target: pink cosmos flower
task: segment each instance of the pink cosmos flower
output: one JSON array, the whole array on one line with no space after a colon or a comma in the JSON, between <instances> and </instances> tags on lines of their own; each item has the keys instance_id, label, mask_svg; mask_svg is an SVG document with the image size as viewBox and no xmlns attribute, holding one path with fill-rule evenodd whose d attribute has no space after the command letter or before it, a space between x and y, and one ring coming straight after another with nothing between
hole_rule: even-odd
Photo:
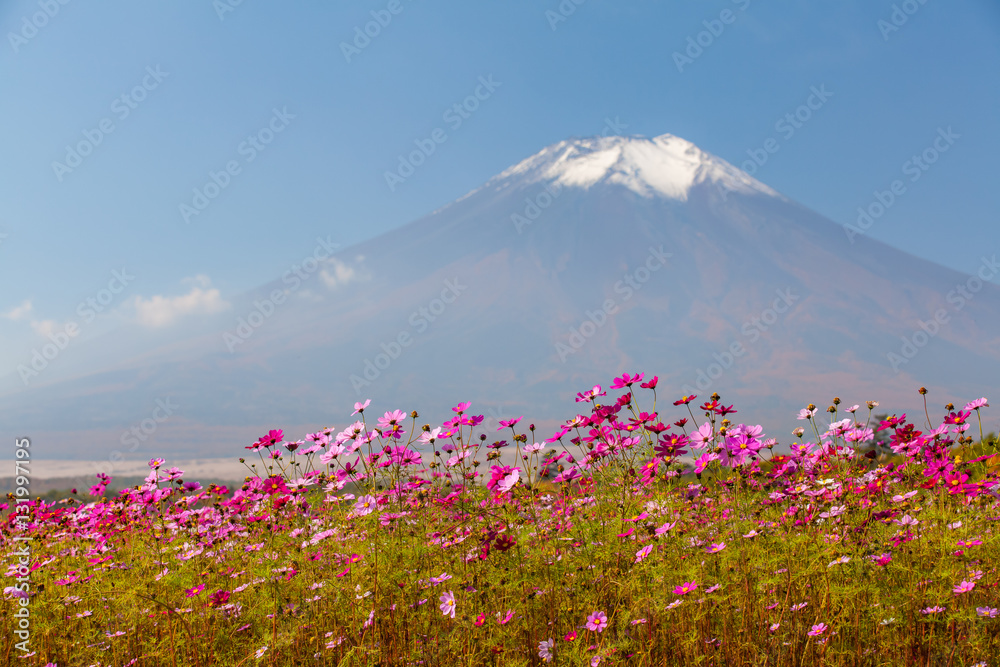
<instances>
[{"instance_id":1,"label":"pink cosmos flower","mask_svg":"<svg viewBox=\"0 0 1000 667\"><path fill-rule=\"evenodd\" d=\"M957 585L953 588L953 592L957 595L966 592L972 591L977 585L973 582L967 581L963 581Z\"/></svg>"},{"instance_id":2,"label":"pink cosmos flower","mask_svg":"<svg viewBox=\"0 0 1000 667\"><path fill-rule=\"evenodd\" d=\"M625 373L619 378L616 377L610 388L613 389L618 389L629 386L635 382L641 381L644 377L644 373L641 373L635 376L631 376L627 373Z\"/></svg>"},{"instance_id":3,"label":"pink cosmos flower","mask_svg":"<svg viewBox=\"0 0 1000 667\"><path fill-rule=\"evenodd\" d=\"M824 623L818 623L820 624L813 625L808 633L807 632L808 636L818 636L823 634L829 627Z\"/></svg>"},{"instance_id":4,"label":"pink cosmos flower","mask_svg":"<svg viewBox=\"0 0 1000 667\"><path fill-rule=\"evenodd\" d=\"M364 516L370 514L375 508L376 499L370 495L365 495L358 499L353 509L356 516Z\"/></svg>"},{"instance_id":5,"label":"pink cosmos flower","mask_svg":"<svg viewBox=\"0 0 1000 667\"><path fill-rule=\"evenodd\" d=\"M508 427L512 428L523 419L523 414L522 416L514 419L508 420L502 420L498 421L499 425L496 431L500 431Z\"/></svg>"},{"instance_id":6,"label":"pink cosmos flower","mask_svg":"<svg viewBox=\"0 0 1000 667\"><path fill-rule=\"evenodd\" d=\"M441 602L440 608L444 616L449 616L454 619L455 617L456 602L452 591L448 591L443 594L439 598Z\"/></svg>"},{"instance_id":7,"label":"pink cosmos flower","mask_svg":"<svg viewBox=\"0 0 1000 667\"><path fill-rule=\"evenodd\" d=\"M600 633L608 626L607 615L602 611L596 611L587 617L586 629Z\"/></svg>"},{"instance_id":8,"label":"pink cosmos flower","mask_svg":"<svg viewBox=\"0 0 1000 667\"><path fill-rule=\"evenodd\" d=\"M725 549L726 544L723 542L717 544L713 543L706 551L707 553L712 554L718 553Z\"/></svg>"},{"instance_id":9,"label":"pink cosmos flower","mask_svg":"<svg viewBox=\"0 0 1000 667\"><path fill-rule=\"evenodd\" d=\"M653 545L648 545L636 552L635 564L639 563L643 560L650 554L653 549Z\"/></svg>"},{"instance_id":10,"label":"pink cosmos flower","mask_svg":"<svg viewBox=\"0 0 1000 667\"><path fill-rule=\"evenodd\" d=\"M672 592L676 595L684 595L697 589L698 587L697 583L693 581L682 584L676 587Z\"/></svg>"},{"instance_id":11,"label":"pink cosmos flower","mask_svg":"<svg viewBox=\"0 0 1000 667\"><path fill-rule=\"evenodd\" d=\"M995 618L1000 615L1000 611L996 608L984 607L977 607L976 610L979 617Z\"/></svg>"},{"instance_id":12,"label":"pink cosmos flower","mask_svg":"<svg viewBox=\"0 0 1000 667\"><path fill-rule=\"evenodd\" d=\"M499 493L505 493L513 489L517 485L520 480L520 468L515 468L511 473L504 477L496 486L496 488Z\"/></svg>"},{"instance_id":13,"label":"pink cosmos flower","mask_svg":"<svg viewBox=\"0 0 1000 667\"><path fill-rule=\"evenodd\" d=\"M929 607L920 610L922 614L927 615L935 613L939 613L945 611L945 608L941 606L935 606Z\"/></svg>"},{"instance_id":14,"label":"pink cosmos flower","mask_svg":"<svg viewBox=\"0 0 1000 667\"><path fill-rule=\"evenodd\" d=\"M675 526L677 522L667 522L655 529L655 535L661 535L671 530Z\"/></svg>"},{"instance_id":15,"label":"pink cosmos flower","mask_svg":"<svg viewBox=\"0 0 1000 667\"><path fill-rule=\"evenodd\" d=\"M354 412L352 412L352 416L362 412L370 405L372 399L367 399L364 403L356 402L354 405Z\"/></svg>"},{"instance_id":16,"label":"pink cosmos flower","mask_svg":"<svg viewBox=\"0 0 1000 667\"><path fill-rule=\"evenodd\" d=\"M988 399L984 397L970 402L964 406L963 410L966 411L977 410L982 407L989 407L987 400Z\"/></svg>"},{"instance_id":17,"label":"pink cosmos flower","mask_svg":"<svg viewBox=\"0 0 1000 667\"><path fill-rule=\"evenodd\" d=\"M594 385L591 391L583 392L577 394L576 402L588 402L600 395L601 396L606 395L606 392L601 392L601 385Z\"/></svg>"}]
</instances>

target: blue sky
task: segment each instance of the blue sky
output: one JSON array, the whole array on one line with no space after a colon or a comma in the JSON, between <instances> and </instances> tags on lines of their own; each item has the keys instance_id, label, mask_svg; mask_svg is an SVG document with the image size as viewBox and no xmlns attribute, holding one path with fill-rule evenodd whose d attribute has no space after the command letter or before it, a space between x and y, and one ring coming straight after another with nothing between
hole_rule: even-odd
<instances>
[{"instance_id":1,"label":"blue sky","mask_svg":"<svg viewBox=\"0 0 1000 667\"><path fill-rule=\"evenodd\" d=\"M868 230L870 236L958 270L971 273L997 238L1000 77L1000 6L987 0L816 3L603 1L430 3L417 0L280 4L202 0L168 3L22 1L0 4L1 155L0 266L0 364L9 373L45 333L79 317L79 305L111 285L123 267L131 277L107 304L120 320L165 306L196 312L280 275L312 251L319 235L345 247L413 220L465 194L508 166L561 139L613 131L643 135L676 134L739 166L773 138L778 148L753 175L772 187L839 223L849 223L896 179L904 179L905 162L932 146L941 128L959 136ZM447 138L410 177L390 191L384 173L440 127ZM215 172L226 187L188 222L181 211ZM493 81L488 97L458 125L444 113L476 91L482 79ZM816 88L831 93L793 133L776 125L808 100ZM67 162L67 148L98 136L101 142L70 171L53 165ZM387 24L363 47L345 57L344 48L374 17ZM260 151L246 141L269 127L282 127ZM678 67L675 52L691 57ZM218 176L233 162L233 175Z\"/></svg>"}]
</instances>

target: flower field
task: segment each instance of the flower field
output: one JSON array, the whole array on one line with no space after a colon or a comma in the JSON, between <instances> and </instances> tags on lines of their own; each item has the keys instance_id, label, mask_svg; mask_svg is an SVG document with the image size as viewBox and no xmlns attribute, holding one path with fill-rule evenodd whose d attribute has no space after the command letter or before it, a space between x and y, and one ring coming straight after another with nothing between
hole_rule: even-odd
<instances>
[{"instance_id":1,"label":"flower field","mask_svg":"<svg viewBox=\"0 0 1000 667\"><path fill-rule=\"evenodd\" d=\"M946 407L942 415L874 417L876 401L845 408L837 398L824 413L811 404L798 414L804 426L780 442L715 396L657 400L657 378L627 374L577 395L580 412L551 434L515 418L487 433L467 402L453 407L454 417L439 426L422 425L417 412L388 411L372 418L370 402L356 404L352 423L291 441L276 429L246 448L247 480L238 488L202 486L155 458L144 484L109 497L105 476L88 491L53 503L12 495L1 505L4 590L0 663L12 665L228 665L939 665L1000 667L1000 475L996 442L981 433L986 398Z\"/></svg>"}]
</instances>

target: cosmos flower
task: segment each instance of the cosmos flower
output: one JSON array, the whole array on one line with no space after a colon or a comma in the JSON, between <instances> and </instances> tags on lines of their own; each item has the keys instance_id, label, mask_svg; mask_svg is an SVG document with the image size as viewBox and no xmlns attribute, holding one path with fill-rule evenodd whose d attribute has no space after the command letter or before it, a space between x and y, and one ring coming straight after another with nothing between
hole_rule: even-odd
<instances>
[{"instance_id":1,"label":"cosmos flower","mask_svg":"<svg viewBox=\"0 0 1000 667\"><path fill-rule=\"evenodd\" d=\"M607 616L603 611L596 611L591 614L588 617L586 625L586 629L600 633L604 631L608 625Z\"/></svg>"},{"instance_id":2,"label":"cosmos flower","mask_svg":"<svg viewBox=\"0 0 1000 667\"><path fill-rule=\"evenodd\" d=\"M823 634L829 627L824 623L818 623L820 624L813 625L808 633L807 632L808 636L818 636Z\"/></svg>"},{"instance_id":3,"label":"cosmos flower","mask_svg":"<svg viewBox=\"0 0 1000 667\"><path fill-rule=\"evenodd\" d=\"M653 549L653 545L647 545L636 552L635 565L641 562L650 554Z\"/></svg>"},{"instance_id":4,"label":"cosmos flower","mask_svg":"<svg viewBox=\"0 0 1000 667\"><path fill-rule=\"evenodd\" d=\"M682 584L676 587L672 592L676 595L684 595L697 589L698 587L697 583L693 581Z\"/></svg>"},{"instance_id":5,"label":"cosmos flower","mask_svg":"<svg viewBox=\"0 0 1000 667\"><path fill-rule=\"evenodd\" d=\"M548 662L552 661L553 657L554 640L551 638L539 642L539 656L543 661Z\"/></svg>"},{"instance_id":6,"label":"cosmos flower","mask_svg":"<svg viewBox=\"0 0 1000 667\"><path fill-rule=\"evenodd\" d=\"M953 591L956 595L972 591L976 586L975 582L966 581L962 581L953 588Z\"/></svg>"},{"instance_id":7,"label":"cosmos flower","mask_svg":"<svg viewBox=\"0 0 1000 667\"><path fill-rule=\"evenodd\" d=\"M358 499L353 509L355 516L364 516L369 514L374 511L376 500L372 495L365 495Z\"/></svg>"},{"instance_id":8,"label":"cosmos flower","mask_svg":"<svg viewBox=\"0 0 1000 667\"><path fill-rule=\"evenodd\" d=\"M447 591L440 596L440 608L444 616L449 616L454 619L455 615L456 603L454 595L452 591Z\"/></svg>"}]
</instances>

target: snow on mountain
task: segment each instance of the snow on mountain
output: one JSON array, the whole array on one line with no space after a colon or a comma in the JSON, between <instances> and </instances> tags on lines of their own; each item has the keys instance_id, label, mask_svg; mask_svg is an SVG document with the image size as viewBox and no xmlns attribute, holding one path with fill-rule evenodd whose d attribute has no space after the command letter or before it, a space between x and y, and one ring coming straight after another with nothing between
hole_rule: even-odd
<instances>
[{"instance_id":1,"label":"snow on mountain","mask_svg":"<svg viewBox=\"0 0 1000 667\"><path fill-rule=\"evenodd\" d=\"M598 184L619 184L644 197L661 196L686 202L691 189L695 184L707 182L728 190L747 194L755 192L781 198L777 192L723 160L703 151L689 141L669 134L664 134L654 138L614 136L567 140L546 148L493 178L483 188L502 188L512 183L533 183L544 182L586 189Z\"/></svg>"}]
</instances>

